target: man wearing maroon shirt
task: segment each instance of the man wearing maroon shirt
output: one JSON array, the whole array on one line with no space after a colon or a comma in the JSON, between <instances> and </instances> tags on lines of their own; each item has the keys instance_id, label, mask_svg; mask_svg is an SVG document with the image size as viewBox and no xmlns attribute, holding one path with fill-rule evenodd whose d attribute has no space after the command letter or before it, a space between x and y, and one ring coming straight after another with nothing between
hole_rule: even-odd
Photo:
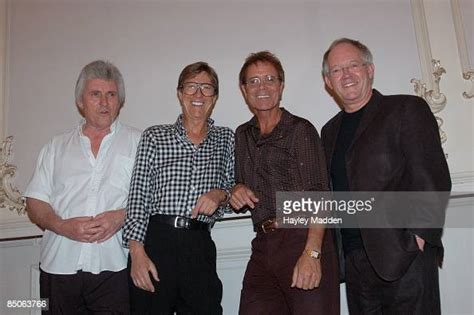
<instances>
[{"instance_id":1,"label":"man wearing maroon shirt","mask_svg":"<svg viewBox=\"0 0 474 315\"><path fill-rule=\"evenodd\" d=\"M247 104L254 115L251 120L237 128L235 153L236 161L236 185L233 190L230 203L238 212L250 209L256 237L252 242L252 254L244 277L240 303L240 314L339 314L339 286L336 255L334 251L332 233L321 226L311 228L285 229L276 221L276 191L325 191L329 189L324 154L319 136L313 125L308 121L292 114L280 106L280 102L284 87L284 71L278 58L270 52L262 51L250 55L246 60L240 72L240 88Z\"/></svg>"}]
</instances>

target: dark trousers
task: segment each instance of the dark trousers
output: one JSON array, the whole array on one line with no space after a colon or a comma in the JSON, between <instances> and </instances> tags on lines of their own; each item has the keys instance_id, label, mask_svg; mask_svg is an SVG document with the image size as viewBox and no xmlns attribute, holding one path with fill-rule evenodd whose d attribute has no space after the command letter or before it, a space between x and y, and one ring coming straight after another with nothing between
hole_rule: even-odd
<instances>
[{"instance_id":1,"label":"dark trousers","mask_svg":"<svg viewBox=\"0 0 474 315\"><path fill-rule=\"evenodd\" d=\"M130 279L131 310L133 314L172 314L176 312L180 314L222 314L221 302L222 298L222 284L216 273L216 249L209 232L204 230L193 230L177 229L162 223L150 221L147 231L145 243L145 251L156 267L158 272L159 282L154 281L150 274L156 292L151 293L135 287Z\"/></svg>"},{"instance_id":2,"label":"dark trousers","mask_svg":"<svg viewBox=\"0 0 474 315\"><path fill-rule=\"evenodd\" d=\"M99 274L95 274L79 271L75 274L69 275L50 274L40 270L40 296L44 299L49 299L49 310L41 312L44 314L65 314L69 315L78 314L130 314L129 309L128 274L126 269L118 272L104 271Z\"/></svg>"},{"instance_id":3,"label":"dark trousers","mask_svg":"<svg viewBox=\"0 0 474 315\"><path fill-rule=\"evenodd\" d=\"M424 253L420 251L405 274L400 279L390 282L381 279L375 272L368 259L364 249L352 250L346 257L346 287L349 310L351 315L388 314L408 314L433 315L440 314L440 298L438 277L437 248L425 243Z\"/></svg>"},{"instance_id":4,"label":"dark trousers","mask_svg":"<svg viewBox=\"0 0 474 315\"><path fill-rule=\"evenodd\" d=\"M312 290L304 290L290 287L292 279L293 269L305 246L307 235L307 229L279 229L268 234L258 233L252 244L252 254L245 273L241 295L239 313L252 315L259 314L321 314L328 315L340 313L339 296L339 283L336 252L334 251L331 231L327 230L322 253L322 276L320 286Z\"/></svg>"}]
</instances>

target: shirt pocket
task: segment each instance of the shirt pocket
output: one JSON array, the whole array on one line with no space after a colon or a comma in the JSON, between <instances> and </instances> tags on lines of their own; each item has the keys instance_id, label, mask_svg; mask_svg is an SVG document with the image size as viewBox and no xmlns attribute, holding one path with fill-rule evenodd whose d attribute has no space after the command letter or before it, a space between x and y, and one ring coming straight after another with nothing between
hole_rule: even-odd
<instances>
[{"instance_id":1,"label":"shirt pocket","mask_svg":"<svg viewBox=\"0 0 474 315\"><path fill-rule=\"evenodd\" d=\"M116 188L118 188L126 193L128 193L134 163L134 159L127 156L121 155L119 154L114 157L112 164L112 168L111 166L109 181L110 179L110 184Z\"/></svg>"}]
</instances>

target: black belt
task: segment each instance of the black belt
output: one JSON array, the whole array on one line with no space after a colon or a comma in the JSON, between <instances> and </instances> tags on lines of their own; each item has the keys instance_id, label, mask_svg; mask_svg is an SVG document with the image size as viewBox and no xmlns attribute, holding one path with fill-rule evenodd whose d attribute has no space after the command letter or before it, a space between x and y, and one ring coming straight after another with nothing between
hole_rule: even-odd
<instances>
[{"instance_id":1,"label":"black belt","mask_svg":"<svg viewBox=\"0 0 474 315\"><path fill-rule=\"evenodd\" d=\"M200 221L193 219L181 216L163 215L155 215L150 218L151 222L163 223L164 224L169 225L175 228L181 229L196 230L205 230L210 231L212 226L211 224Z\"/></svg>"}]
</instances>

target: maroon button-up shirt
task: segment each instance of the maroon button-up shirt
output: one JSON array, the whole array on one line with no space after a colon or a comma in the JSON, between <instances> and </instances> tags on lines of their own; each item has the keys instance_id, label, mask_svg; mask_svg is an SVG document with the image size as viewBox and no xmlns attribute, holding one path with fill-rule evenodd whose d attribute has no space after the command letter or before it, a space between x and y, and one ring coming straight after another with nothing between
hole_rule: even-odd
<instances>
[{"instance_id":1,"label":"maroon button-up shirt","mask_svg":"<svg viewBox=\"0 0 474 315\"><path fill-rule=\"evenodd\" d=\"M258 226L267 219L276 218L276 191L315 191L328 190L328 179L325 158L320 138L314 126L307 120L292 114L282 108L283 113L279 122L269 134L261 135L256 117L237 128L235 136L235 168L236 182L244 184L254 192L259 201L251 212L254 226Z\"/></svg>"}]
</instances>

